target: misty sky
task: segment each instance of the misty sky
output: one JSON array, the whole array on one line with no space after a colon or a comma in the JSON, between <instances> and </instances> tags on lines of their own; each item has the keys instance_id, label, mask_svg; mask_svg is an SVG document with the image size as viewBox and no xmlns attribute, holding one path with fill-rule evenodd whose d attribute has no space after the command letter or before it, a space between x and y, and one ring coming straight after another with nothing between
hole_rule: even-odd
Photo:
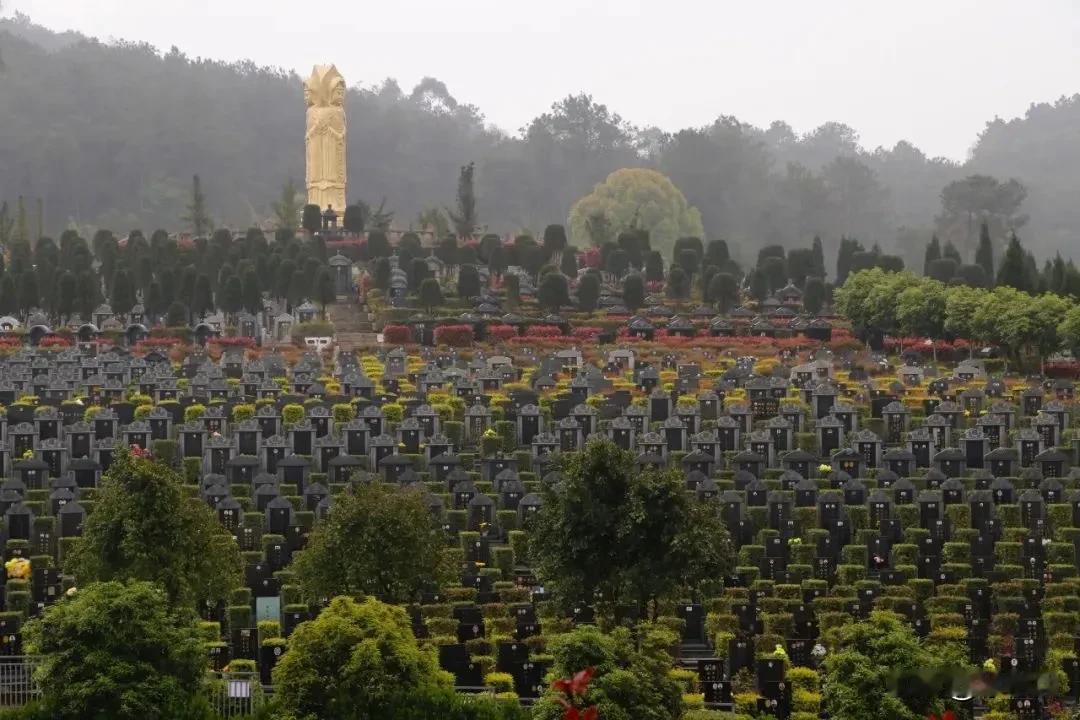
<instances>
[{"instance_id":1,"label":"misty sky","mask_svg":"<svg viewBox=\"0 0 1080 720\"><path fill-rule=\"evenodd\" d=\"M584 91L636 124L672 130L706 124L725 113L760 126L781 118L801 133L832 119L854 126L868 148L908 139L930 154L963 159L987 119L1020 116L1030 104L1080 92L1080 4L1072 0L911 0L889 3L860 0L774 0L767 2L716 0L549 0L541 3L516 0L427 0L290 2L283 0L2 0L5 13L20 11L53 30L74 29L100 38L146 41L165 50L173 44L189 55L231 60L250 58L257 63L296 69L306 75L314 63L335 62L350 84L372 85L393 76L407 92L423 75L438 77L458 100L478 105L489 121L513 133L564 95Z\"/></svg>"}]
</instances>

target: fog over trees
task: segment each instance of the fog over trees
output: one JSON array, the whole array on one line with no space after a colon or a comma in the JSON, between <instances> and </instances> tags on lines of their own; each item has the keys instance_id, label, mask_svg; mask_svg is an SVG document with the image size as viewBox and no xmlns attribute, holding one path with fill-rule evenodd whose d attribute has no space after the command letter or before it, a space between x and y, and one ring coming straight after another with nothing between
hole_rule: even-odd
<instances>
[{"instance_id":1,"label":"fog over trees","mask_svg":"<svg viewBox=\"0 0 1080 720\"><path fill-rule=\"evenodd\" d=\"M960 250L964 263L973 263L982 221L986 220L999 255L1014 228L1038 257L1072 249L1080 218L1075 188L1080 187L1080 95L1032 106L1022 119L989 121L963 164L926 156L908 142L871 150L861 147L855 130L837 121L800 135L780 120L763 129L724 115L710 125L671 132L635 125L597 98L569 94L523 128L506 130L487 124L480 108L458 102L442 82L429 77L410 90L392 80L348 79L356 83L347 96L349 199L394 211L394 227L421 226L420 215L452 204L461 167L475 162L476 217L481 231L541 233L548 223L566 223L572 205L617 168L650 167L665 173L700 212L706 238L726 238L735 259L751 263L763 246L803 247L818 234L831 258L843 235L904 258L907 267L922 267L925 247L934 232ZM287 179L302 180L304 119L301 78L291 71L193 58L135 43L105 44L71 33L55 34L18 17L0 21L0 200L44 198L45 232L56 235L71 222L85 229L180 228L191 199L191 176L199 174L211 222L239 227L274 221L273 205ZM590 239L574 237L569 242L584 248Z\"/></svg>"}]
</instances>

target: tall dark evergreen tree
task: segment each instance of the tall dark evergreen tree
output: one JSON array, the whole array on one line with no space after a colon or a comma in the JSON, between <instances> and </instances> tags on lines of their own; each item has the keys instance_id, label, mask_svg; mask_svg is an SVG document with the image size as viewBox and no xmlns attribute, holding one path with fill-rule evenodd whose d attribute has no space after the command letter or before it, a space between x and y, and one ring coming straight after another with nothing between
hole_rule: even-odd
<instances>
[{"instance_id":1,"label":"tall dark evergreen tree","mask_svg":"<svg viewBox=\"0 0 1080 720\"><path fill-rule=\"evenodd\" d=\"M955 247L951 241L947 241L944 246L942 252L942 258L949 258L955 260L958 265L963 263L959 250Z\"/></svg>"},{"instance_id":2,"label":"tall dark evergreen tree","mask_svg":"<svg viewBox=\"0 0 1080 720\"><path fill-rule=\"evenodd\" d=\"M987 223L983 222L980 228L979 242L975 254L975 264L981 266L987 279L994 278L994 258L993 245L991 240L989 227Z\"/></svg>"},{"instance_id":3,"label":"tall dark evergreen tree","mask_svg":"<svg viewBox=\"0 0 1080 720\"><path fill-rule=\"evenodd\" d=\"M1027 257L1024 249L1015 233L1013 233L1006 248L996 278L996 284L1007 286L1023 291L1030 291L1032 287L1031 279L1027 265Z\"/></svg>"},{"instance_id":4,"label":"tall dark evergreen tree","mask_svg":"<svg viewBox=\"0 0 1080 720\"><path fill-rule=\"evenodd\" d=\"M820 312L823 306L826 292L824 281L818 277L808 277L805 283L803 294L803 305L806 311L815 315Z\"/></svg>"},{"instance_id":5,"label":"tall dark evergreen tree","mask_svg":"<svg viewBox=\"0 0 1080 720\"><path fill-rule=\"evenodd\" d=\"M567 234L564 226L560 224L552 224L545 227L542 240L542 245L548 257L562 253L567 245Z\"/></svg>"},{"instance_id":6,"label":"tall dark evergreen tree","mask_svg":"<svg viewBox=\"0 0 1080 720\"><path fill-rule=\"evenodd\" d=\"M581 311L586 312L590 312L596 309L600 293L600 286L599 277L593 272L586 272L578 283L577 292L578 306Z\"/></svg>"},{"instance_id":7,"label":"tall dark evergreen tree","mask_svg":"<svg viewBox=\"0 0 1080 720\"><path fill-rule=\"evenodd\" d=\"M200 177L197 173L192 180L192 193L190 201L186 208L187 212L183 220L187 223L195 237L205 237L211 230L211 221L208 213L205 196L202 190Z\"/></svg>"},{"instance_id":8,"label":"tall dark evergreen tree","mask_svg":"<svg viewBox=\"0 0 1080 720\"><path fill-rule=\"evenodd\" d=\"M936 234L932 236L925 249L924 256L923 274L929 276L930 274L930 267L932 263L942 258L941 244Z\"/></svg>"},{"instance_id":9,"label":"tall dark evergreen tree","mask_svg":"<svg viewBox=\"0 0 1080 720\"><path fill-rule=\"evenodd\" d=\"M853 256L859 252L864 252L864 248L858 240L851 238L841 237L837 257L837 274L836 282L837 286L842 285L852 270Z\"/></svg>"},{"instance_id":10,"label":"tall dark evergreen tree","mask_svg":"<svg viewBox=\"0 0 1080 720\"><path fill-rule=\"evenodd\" d=\"M638 274L632 274L623 279L623 303L630 312L635 312L644 305L645 299L645 288L643 278Z\"/></svg>"},{"instance_id":11,"label":"tall dark evergreen tree","mask_svg":"<svg viewBox=\"0 0 1080 720\"><path fill-rule=\"evenodd\" d=\"M262 298L261 285L257 271L253 269L247 269L243 275L242 280L243 308L249 313L256 314L263 310L263 302Z\"/></svg>"},{"instance_id":12,"label":"tall dark evergreen tree","mask_svg":"<svg viewBox=\"0 0 1080 720\"><path fill-rule=\"evenodd\" d=\"M39 290L37 280L37 274L31 268L20 274L18 280L18 302L20 311L24 317L28 316L32 309L39 307L40 303Z\"/></svg>"},{"instance_id":13,"label":"tall dark evergreen tree","mask_svg":"<svg viewBox=\"0 0 1080 720\"><path fill-rule=\"evenodd\" d=\"M322 212L318 205L312 204L306 204L303 209L302 214L301 225L303 229L312 234L320 232L322 224Z\"/></svg>"},{"instance_id":14,"label":"tall dark evergreen tree","mask_svg":"<svg viewBox=\"0 0 1080 720\"><path fill-rule=\"evenodd\" d=\"M477 229L478 225L474 179L475 164L471 162L460 169L456 199L457 203L456 212L448 209L447 213L455 227L457 235L463 239L471 238Z\"/></svg>"},{"instance_id":15,"label":"tall dark evergreen tree","mask_svg":"<svg viewBox=\"0 0 1080 720\"><path fill-rule=\"evenodd\" d=\"M130 312L135 303L135 291L129 274L126 269L121 268L115 273L110 291L110 302L113 312L124 315Z\"/></svg>"},{"instance_id":16,"label":"tall dark evergreen tree","mask_svg":"<svg viewBox=\"0 0 1080 720\"><path fill-rule=\"evenodd\" d=\"M464 265L459 268L457 280L457 294L459 299L466 301L481 294L481 283L479 273L476 267L472 265Z\"/></svg>"},{"instance_id":17,"label":"tall dark evergreen tree","mask_svg":"<svg viewBox=\"0 0 1080 720\"><path fill-rule=\"evenodd\" d=\"M196 278L189 309L196 318L200 318L214 309L214 302L211 284L209 278L206 274L201 273Z\"/></svg>"},{"instance_id":18,"label":"tall dark evergreen tree","mask_svg":"<svg viewBox=\"0 0 1080 720\"><path fill-rule=\"evenodd\" d=\"M0 279L0 313L7 315L13 315L19 311L19 304L16 283L13 275L9 272L5 272Z\"/></svg>"},{"instance_id":19,"label":"tall dark evergreen tree","mask_svg":"<svg viewBox=\"0 0 1080 720\"><path fill-rule=\"evenodd\" d=\"M418 295L418 302L430 313L444 302L440 285L438 281L434 278L425 278L421 284Z\"/></svg>"},{"instance_id":20,"label":"tall dark evergreen tree","mask_svg":"<svg viewBox=\"0 0 1080 720\"><path fill-rule=\"evenodd\" d=\"M334 285L334 281L329 268L324 267L316 276L313 292L315 302L319 305L322 318L325 320L326 316L326 308L336 301L336 294Z\"/></svg>"},{"instance_id":21,"label":"tall dark evergreen tree","mask_svg":"<svg viewBox=\"0 0 1080 720\"><path fill-rule=\"evenodd\" d=\"M664 280L664 265L662 257L659 251L650 251L645 259L645 280L652 282L659 282Z\"/></svg>"},{"instance_id":22,"label":"tall dark evergreen tree","mask_svg":"<svg viewBox=\"0 0 1080 720\"><path fill-rule=\"evenodd\" d=\"M63 271L57 280L56 285L57 298L55 303L56 311L62 324L66 323L75 311L77 302L77 281L75 275L70 271Z\"/></svg>"}]
</instances>

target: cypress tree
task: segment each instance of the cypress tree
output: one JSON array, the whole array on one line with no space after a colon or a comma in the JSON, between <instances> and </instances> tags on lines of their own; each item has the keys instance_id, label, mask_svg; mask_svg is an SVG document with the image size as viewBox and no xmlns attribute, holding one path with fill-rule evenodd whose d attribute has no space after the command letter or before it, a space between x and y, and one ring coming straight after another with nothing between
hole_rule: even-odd
<instances>
[{"instance_id":1,"label":"cypress tree","mask_svg":"<svg viewBox=\"0 0 1080 720\"><path fill-rule=\"evenodd\" d=\"M985 273L986 278L994 278L994 266L993 247L990 236L989 228L987 222L982 222L980 229L980 236L975 255L975 264L981 266Z\"/></svg>"},{"instance_id":2,"label":"cypress tree","mask_svg":"<svg viewBox=\"0 0 1080 720\"><path fill-rule=\"evenodd\" d=\"M935 233L931 238L925 249L924 258L924 263L923 274L929 276L930 274L930 267L936 261L941 259L942 255L940 241Z\"/></svg>"},{"instance_id":3,"label":"cypress tree","mask_svg":"<svg viewBox=\"0 0 1080 720\"><path fill-rule=\"evenodd\" d=\"M996 277L996 283L1024 291L1030 291L1031 285L1028 274L1026 254L1016 234L1012 233Z\"/></svg>"}]
</instances>

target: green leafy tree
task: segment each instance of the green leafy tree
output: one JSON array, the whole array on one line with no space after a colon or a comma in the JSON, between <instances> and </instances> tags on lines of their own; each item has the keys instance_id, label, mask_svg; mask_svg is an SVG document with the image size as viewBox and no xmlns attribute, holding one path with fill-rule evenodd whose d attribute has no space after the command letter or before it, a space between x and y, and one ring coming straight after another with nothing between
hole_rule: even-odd
<instances>
[{"instance_id":1,"label":"green leafy tree","mask_svg":"<svg viewBox=\"0 0 1080 720\"><path fill-rule=\"evenodd\" d=\"M87 518L83 535L70 556L68 568L81 586L94 581L143 580L160 583L173 605L192 608L197 601L215 602L226 598L241 581L241 560L236 540L223 529L213 511L203 503L187 497L178 473L165 465L120 451L104 477L92 511Z\"/></svg>"},{"instance_id":2,"label":"green leafy tree","mask_svg":"<svg viewBox=\"0 0 1080 720\"><path fill-rule=\"evenodd\" d=\"M990 232L999 237L1024 225L1028 218L1019 211L1027 195L1027 188L1014 178L1003 182L989 175L972 175L962 179L954 181L945 186L941 193L941 213L936 219L938 233L945 239L947 244L955 244L969 253L975 249L979 224L987 224Z\"/></svg>"},{"instance_id":3,"label":"green leafy tree","mask_svg":"<svg viewBox=\"0 0 1080 720\"><path fill-rule=\"evenodd\" d=\"M844 624L839 628L835 651L825 658L823 684L823 704L831 717L873 720L919 720L943 710L941 698L950 687L944 680L952 676L941 665L940 659L924 647L909 626L896 614L875 610L866 622Z\"/></svg>"},{"instance_id":4,"label":"green leafy tree","mask_svg":"<svg viewBox=\"0 0 1080 720\"><path fill-rule=\"evenodd\" d=\"M683 716L682 690L672 673L674 661L668 650L679 641L672 631L657 625L643 623L633 632L623 627L607 633L594 626L582 626L553 639L549 648L554 660L552 671L556 677L570 677L587 668L592 668L594 674L583 699L586 705L596 705L600 716L606 720L677 720ZM563 707L554 700L555 693L549 693L535 706L532 720L563 720Z\"/></svg>"},{"instance_id":5,"label":"green leafy tree","mask_svg":"<svg viewBox=\"0 0 1080 720\"><path fill-rule=\"evenodd\" d=\"M559 309L570 304L569 289L567 277L558 272L551 272L543 277L537 290L537 300L540 306L558 313Z\"/></svg>"},{"instance_id":6,"label":"green leafy tree","mask_svg":"<svg viewBox=\"0 0 1080 720\"><path fill-rule=\"evenodd\" d=\"M587 226L591 218L602 215L617 229L633 227L648 231L655 246L662 251L670 252L677 238L685 236L703 237L704 233L700 214L697 209L690 206L683 195L667 177L654 170L643 168L625 168L613 172L589 194L577 201L570 212L571 235L575 238L593 238Z\"/></svg>"},{"instance_id":7,"label":"green leafy tree","mask_svg":"<svg viewBox=\"0 0 1080 720\"><path fill-rule=\"evenodd\" d=\"M435 307L442 305L444 301L442 294L441 287L437 279L431 278L425 278L420 285L419 294L419 302L430 314Z\"/></svg>"},{"instance_id":8,"label":"green leafy tree","mask_svg":"<svg viewBox=\"0 0 1080 720\"><path fill-rule=\"evenodd\" d=\"M645 284L640 274L632 274L624 278L622 287L623 293L623 303L632 313L643 306L645 301Z\"/></svg>"},{"instance_id":9,"label":"green leafy tree","mask_svg":"<svg viewBox=\"0 0 1080 720\"><path fill-rule=\"evenodd\" d=\"M585 233L594 247L599 247L610 240L613 234L610 220L606 212L599 210L592 210L584 220L583 227Z\"/></svg>"},{"instance_id":10,"label":"green leafy tree","mask_svg":"<svg viewBox=\"0 0 1080 720\"><path fill-rule=\"evenodd\" d=\"M207 667L205 650L192 611L171 606L165 593L154 583L134 581L128 583L104 582L80 586L73 596L49 606L42 617L29 623L23 631L28 651L41 659L35 672L49 716L61 720L143 720L150 717L171 720L202 720L210 710L199 692Z\"/></svg>"},{"instance_id":11,"label":"green leafy tree","mask_svg":"<svg viewBox=\"0 0 1080 720\"><path fill-rule=\"evenodd\" d=\"M733 560L729 540L715 506L692 502L677 472L639 472L632 454L605 440L590 440L584 451L564 458L561 470L565 478L556 487L544 487L544 505L533 526L530 548L538 575L555 589L558 597L567 603L601 601L611 612L620 613L623 602L634 602L643 618L651 601L655 618L658 600L686 592L693 594L707 578L719 578L731 570Z\"/></svg>"},{"instance_id":12,"label":"green leafy tree","mask_svg":"<svg viewBox=\"0 0 1080 720\"><path fill-rule=\"evenodd\" d=\"M359 602L347 597L336 597L315 619L298 626L289 639L289 649L273 669L275 696L285 714L298 718L384 718L386 706L414 695L423 695L452 687L452 677L440 670L433 651L419 648L405 609L381 603L371 597Z\"/></svg>"},{"instance_id":13,"label":"green leafy tree","mask_svg":"<svg viewBox=\"0 0 1080 720\"><path fill-rule=\"evenodd\" d=\"M907 287L897 295L895 312L898 329L902 335L940 338L944 331L946 304L946 288L944 284L933 280L925 280L918 284Z\"/></svg>"},{"instance_id":14,"label":"green leafy tree","mask_svg":"<svg viewBox=\"0 0 1080 720\"><path fill-rule=\"evenodd\" d=\"M303 206L303 194L290 176L282 187L280 197L273 205L273 210L278 228L282 228L295 231L298 225Z\"/></svg>"},{"instance_id":15,"label":"green leafy tree","mask_svg":"<svg viewBox=\"0 0 1080 720\"><path fill-rule=\"evenodd\" d=\"M205 195L202 190L200 177L196 174L192 179L192 190L189 203L186 208L186 215L181 219L190 227L194 237L205 237L212 229L212 222L208 213Z\"/></svg>"},{"instance_id":16,"label":"green leafy tree","mask_svg":"<svg viewBox=\"0 0 1080 720\"><path fill-rule=\"evenodd\" d=\"M336 496L331 514L314 529L305 548L296 557L293 567L306 597L315 600L342 595L372 595L386 602L401 603L417 601L423 591L436 589L445 576L442 554L443 543L440 529L435 523L421 495L411 490L375 483L358 486L355 492Z\"/></svg>"},{"instance_id":17,"label":"green leafy tree","mask_svg":"<svg viewBox=\"0 0 1080 720\"><path fill-rule=\"evenodd\" d=\"M459 175L456 202L456 212L447 210L447 214L454 226L458 237L465 239L471 238L477 229L478 221L474 181L475 163L471 162L461 167Z\"/></svg>"},{"instance_id":18,"label":"green leafy tree","mask_svg":"<svg viewBox=\"0 0 1080 720\"><path fill-rule=\"evenodd\" d=\"M1075 356L1080 356L1080 305L1075 305L1065 313L1058 325L1058 333L1062 341L1063 345L1071 350Z\"/></svg>"}]
</instances>

